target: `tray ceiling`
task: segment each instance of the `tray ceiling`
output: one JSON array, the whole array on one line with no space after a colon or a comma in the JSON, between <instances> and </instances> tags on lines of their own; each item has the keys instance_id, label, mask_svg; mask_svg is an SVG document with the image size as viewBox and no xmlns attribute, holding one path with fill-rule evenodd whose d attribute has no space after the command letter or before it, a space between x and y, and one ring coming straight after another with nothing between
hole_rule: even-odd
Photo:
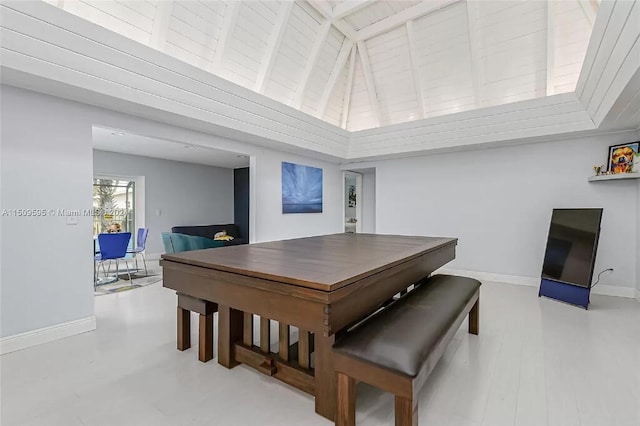
<instances>
[{"instance_id":1,"label":"tray ceiling","mask_svg":"<svg viewBox=\"0 0 640 426\"><path fill-rule=\"evenodd\" d=\"M599 4L594 0L538 1L459 1L443 0L417 1L228 1L57 0L48 2L73 14L223 78L350 131L367 129L575 91Z\"/></svg>"}]
</instances>

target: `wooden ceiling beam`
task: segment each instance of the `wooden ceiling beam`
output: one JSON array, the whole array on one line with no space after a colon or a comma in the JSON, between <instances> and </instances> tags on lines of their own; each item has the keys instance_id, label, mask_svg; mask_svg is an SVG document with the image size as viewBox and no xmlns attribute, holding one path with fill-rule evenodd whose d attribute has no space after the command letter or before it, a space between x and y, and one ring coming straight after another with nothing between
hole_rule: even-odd
<instances>
[{"instance_id":1,"label":"wooden ceiling beam","mask_svg":"<svg viewBox=\"0 0 640 426\"><path fill-rule=\"evenodd\" d=\"M261 63L256 80L255 86L255 90L259 93L263 94L265 89L275 62L275 58L277 54L285 32L287 28L287 23L293 9L294 3L293 1L284 1L281 5L274 28L268 39L267 43L266 54Z\"/></svg>"},{"instance_id":2,"label":"wooden ceiling beam","mask_svg":"<svg viewBox=\"0 0 640 426\"><path fill-rule=\"evenodd\" d=\"M150 46L160 51L164 52L168 33L170 20L172 13L173 5L172 1L158 2L150 36Z\"/></svg>"},{"instance_id":3,"label":"wooden ceiling beam","mask_svg":"<svg viewBox=\"0 0 640 426\"><path fill-rule=\"evenodd\" d=\"M598 4L593 0L577 0L577 1L590 25L593 27L597 15L598 9Z\"/></svg>"},{"instance_id":4,"label":"wooden ceiling beam","mask_svg":"<svg viewBox=\"0 0 640 426\"><path fill-rule=\"evenodd\" d=\"M231 37L231 34L236 25L241 5L241 1L229 1L227 3L223 23L211 66L211 72L221 75L222 67L222 60L224 55L224 51L228 44Z\"/></svg>"},{"instance_id":5,"label":"wooden ceiling beam","mask_svg":"<svg viewBox=\"0 0 640 426\"><path fill-rule=\"evenodd\" d=\"M353 13L354 13L374 3L374 0L347 0L343 2L336 5L332 10L333 14L333 18L337 20L342 19Z\"/></svg>"},{"instance_id":6,"label":"wooden ceiling beam","mask_svg":"<svg viewBox=\"0 0 640 426\"><path fill-rule=\"evenodd\" d=\"M322 25L312 48L311 52L304 69L300 82L298 86L293 100L291 106L295 108L299 109L303 100L305 91L309 81L312 72L316 66L320 53L331 28L331 22L327 19Z\"/></svg>"},{"instance_id":7,"label":"wooden ceiling beam","mask_svg":"<svg viewBox=\"0 0 640 426\"><path fill-rule=\"evenodd\" d=\"M406 27L409 49L409 54L412 71L418 106L418 112L419 118L426 118L426 109L424 103L423 90L419 70L417 48L414 34L413 21L406 21Z\"/></svg>"},{"instance_id":8,"label":"wooden ceiling beam","mask_svg":"<svg viewBox=\"0 0 640 426\"><path fill-rule=\"evenodd\" d=\"M355 39L356 31L347 23L342 19L335 19L333 13L331 6L325 1L315 0L307 0L307 3L310 5L319 13L348 38L352 41L356 40Z\"/></svg>"},{"instance_id":9,"label":"wooden ceiling beam","mask_svg":"<svg viewBox=\"0 0 640 426\"><path fill-rule=\"evenodd\" d=\"M341 120L341 127L346 129L348 120L350 105L351 94L352 90L354 77L356 56L357 52L357 46L354 44L351 51L350 63L348 72L346 92L343 101L343 106Z\"/></svg>"},{"instance_id":10,"label":"wooden ceiling beam","mask_svg":"<svg viewBox=\"0 0 640 426\"><path fill-rule=\"evenodd\" d=\"M555 69L555 2L551 1L547 1L547 29L546 34L547 38L546 49L547 47L546 64L546 95L549 96L553 95L555 91L554 83Z\"/></svg>"},{"instance_id":11,"label":"wooden ceiling beam","mask_svg":"<svg viewBox=\"0 0 640 426\"><path fill-rule=\"evenodd\" d=\"M338 56L330 75L323 94L318 105L316 116L321 119L324 115L331 95L335 87L336 83L344 68L349 54L354 44L350 40L345 38Z\"/></svg>"},{"instance_id":12,"label":"wooden ceiling beam","mask_svg":"<svg viewBox=\"0 0 640 426\"><path fill-rule=\"evenodd\" d=\"M369 61L368 53L365 42L363 41L357 43L358 51L360 57L367 89L372 110L372 114L374 122L374 127L380 127L380 110L374 80Z\"/></svg>"},{"instance_id":13,"label":"wooden ceiling beam","mask_svg":"<svg viewBox=\"0 0 640 426\"><path fill-rule=\"evenodd\" d=\"M470 72L472 80L474 100L474 105L476 109L482 107L482 83L483 85L482 67L480 53L480 42L481 34L478 21L479 21L478 3L467 1L465 5L467 12L468 36L470 59Z\"/></svg>"},{"instance_id":14,"label":"wooden ceiling beam","mask_svg":"<svg viewBox=\"0 0 640 426\"><path fill-rule=\"evenodd\" d=\"M413 20L461 1L462 0L433 0L429 1L424 1L420 3L363 28L355 32L354 42L359 42L367 40L371 38L389 31L403 25L408 21Z\"/></svg>"}]
</instances>

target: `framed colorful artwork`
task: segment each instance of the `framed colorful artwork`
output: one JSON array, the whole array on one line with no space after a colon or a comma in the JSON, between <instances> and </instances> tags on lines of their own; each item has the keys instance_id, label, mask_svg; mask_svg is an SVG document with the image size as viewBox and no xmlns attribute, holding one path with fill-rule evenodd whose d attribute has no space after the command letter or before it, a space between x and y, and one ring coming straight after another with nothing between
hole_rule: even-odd
<instances>
[{"instance_id":1,"label":"framed colorful artwork","mask_svg":"<svg viewBox=\"0 0 640 426\"><path fill-rule=\"evenodd\" d=\"M632 172L633 168L634 158L640 151L640 142L633 142L624 144L614 145L609 147L608 171L613 174L626 173Z\"/></svg>"}]
</instances>

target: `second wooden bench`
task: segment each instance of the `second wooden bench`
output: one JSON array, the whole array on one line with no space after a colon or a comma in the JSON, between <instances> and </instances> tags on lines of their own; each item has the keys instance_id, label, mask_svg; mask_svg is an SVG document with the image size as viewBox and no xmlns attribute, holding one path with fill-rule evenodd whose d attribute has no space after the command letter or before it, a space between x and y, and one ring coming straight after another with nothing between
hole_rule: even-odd
<instances>
[{"instance_id":1,"label":"second wooden bench","mask_svg":"<svg viewBox=\"0 0 640 426\"><path fill-rule=\"evenodd\" d=\"M395 426L417 425L418 420L417 394L463 321L469 314L469 333L479 334L479 294L480 282L470 278L448 275L436 275L425 280L415 289L345 334L333 347L338 389L335 424L341 426L354 426L355 422L356 381L361 381L395 394Z\"/></svg>"}]
</instances>

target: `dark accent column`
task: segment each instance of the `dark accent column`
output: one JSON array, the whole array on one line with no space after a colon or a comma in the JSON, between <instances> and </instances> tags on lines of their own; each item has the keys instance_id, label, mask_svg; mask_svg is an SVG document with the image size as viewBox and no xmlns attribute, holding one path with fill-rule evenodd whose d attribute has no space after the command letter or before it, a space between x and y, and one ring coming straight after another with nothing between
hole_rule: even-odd
<instances>
[{"instance_id":1,"label":"dark accent column","mask_svg":"<svg viewBox=\"0 0 640 426\"><path fill-rule=\"evenodd\" d=\"M241 238L243 238L249 241L249 191L250 187L249 174L249 167L234 169L234 223L238 226Z\"/></svg>"}]
</instances>

